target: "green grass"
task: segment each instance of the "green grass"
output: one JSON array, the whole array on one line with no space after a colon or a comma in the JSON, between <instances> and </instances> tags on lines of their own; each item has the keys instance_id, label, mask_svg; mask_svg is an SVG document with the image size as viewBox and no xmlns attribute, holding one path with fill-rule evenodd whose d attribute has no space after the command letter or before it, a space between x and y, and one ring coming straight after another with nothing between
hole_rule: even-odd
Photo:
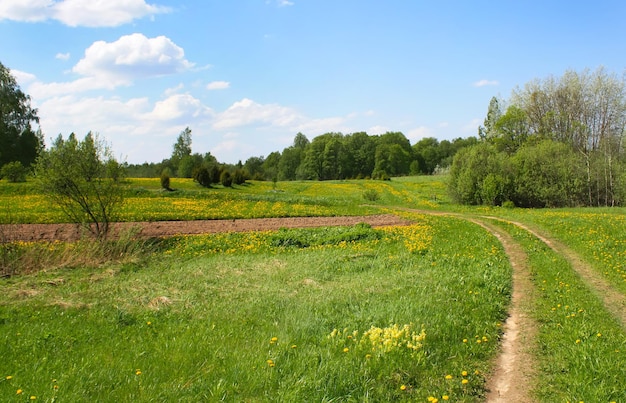
<instances>
[{"instance_id":1,"label":"green grass","mask_svg":"<svg viewBox=\"0 0 626 403\"><path fill-rule=\"evenodd\" d=\"M474 225L449 218L418 217L417 231L407 233L404 228L376 230L359 227L319 230L319 241L312 245L276 246L270 240L298 237L298 232L269 236L267 246L252 251L224 253L216 250L194 258L193 249L178 248L178 243L211 243L211 236L182 237L161 246L167 249L149 265L128 264L45 272L3 280L2 291L7 297L0 305L0 376L12 378L0 382L0 401L36 396L38 400L79 401L189 401L207 400L250 401L385 401L420 400L447 395L454 401L476 401L482 396L486 374L496 350L500 327L509 300L510 269L497 240ZM409 324L415 334L426 331L422 349L392 348L389 352L371 351L354 342L373 326L388 329ZM256 242L257 234L249 233L251 240L221 237L226 249ZM427 250L409 252L417 233L426 236ZM334 329L346 329L357 336L328 338Z\"/></svg>"},{"instance_id":2,"label":"green grass","mask_svg":"<svg viewBox=\"0 0 626 403\"><path fill-rule=\"evenodd\" d=\"M271 182L251 181L245 185L228 188L217 187L208 189L201 187L189 179L174 179L172 186L177 190L173 192L161 192L159 178L143 179L129 178L125 202L119 211L118 221L152 221L247 218L354 215L376 214L377 208L365 205L392 205L431 209L438 209L448 204L443 183L431 177L412 177L383 182L367 180L317 182L313 181L279 182L275 185ZM45 196L40 194L32 182L13 185L0 180L0 205L7 206L0 214L0 223L58 223L68 221L61 211L47 202ZM364 193L374 189L381 197L375 202L364 199Z\"/></svg>"},{"instance_id":3,"label":"green grass","mask_svg":"<svg viewBox=\"0 0 626 403\"><path fill-rule=\"evenodd\" d=\"M512 233L517 241L521 242L528 254L534 283L538 298L534 302L533 317L539 323L538 346L535 357L538 362L539 374L535 391L539 401L596 402L622 402L626 396L623 385L622 368L626 368L626 335L622 327L607 311L598 297L584 284L565 259L554 252L527 232L508 225L508 230Z\"/></svg>"},{"instance_id":4,"label":"green grass","mask_svg":"<svg viewBox=\"0 0 626 403\"><path fill-rule=\"evenodd\" d=\"M305 401L426 401L428 397L453 401L481 401L509 299L511 270L497 240L475 225L450 217L429 217L402 212L417 222L415 226L376 230L365 226L175 237L139 246L127 240L119 243L116 255L94 260L101 252L83 244L3 244L4 260L26 251L50 270L0 279L0 369L0 401L25 401L32 395L43 401ZM122 217L125 221L374 214L393 206L502 217L527 224L571 247L615 288L626 295L626 208L526 210L452 205L446 195L445 177L406 177L383 182L366 180L322 182L253 182L241 187L204 189L189 180L172 179L175 192L159 191L159 179L130 179ZM563 259L526 232L501 223L528 252L537 296L532 314L537 322L539 343L534 355L539 371L534 388L538 401L623 401L624 395L620 369L626 367L626 333ZM10 184L0 180L1 222L63 222L62 215L47 204L32 183ZM426 333L421 349L365 352L370 339L364 334L373 327L391 332L411 324L410 334ZM380 198L366 201L364 193L374 190ZM341 336L328 338L335 328Z\"/></svg>"}]
</instances>

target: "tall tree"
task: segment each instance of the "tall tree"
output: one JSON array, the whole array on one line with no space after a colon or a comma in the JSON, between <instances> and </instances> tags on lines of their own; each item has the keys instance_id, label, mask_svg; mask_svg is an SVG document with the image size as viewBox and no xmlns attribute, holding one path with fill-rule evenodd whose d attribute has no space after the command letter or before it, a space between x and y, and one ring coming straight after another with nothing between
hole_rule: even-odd
<instances>
[{"instance_id":1,"label":"tall tree","mask_svg":"<svg viewBox=\"0 0 626 403\"><path fill-rule=\"evenodd\" d=\"M34 131L31 124L40 122L36 110L30 106L30 96L21 91L15 79L11 74L9 69L0 62L0 168L8 162L19 161L25 166L30 166L35 160L43 147L43 136L40 130Z\"/></svg>"},{"instance_id":2,"label":"tall tree","mask_svg":"<svg viewBox=\"0 0 626 403\"><path fill-rule=\"evenodd\" d=\"M186 127L179 135L176 142L173 147L172 155L170 160L173 167L177 172L181 161L186 157L191 156L192 151L191 147L192 141L192 132L190 128Z\"/></svg>"}]
</instances>

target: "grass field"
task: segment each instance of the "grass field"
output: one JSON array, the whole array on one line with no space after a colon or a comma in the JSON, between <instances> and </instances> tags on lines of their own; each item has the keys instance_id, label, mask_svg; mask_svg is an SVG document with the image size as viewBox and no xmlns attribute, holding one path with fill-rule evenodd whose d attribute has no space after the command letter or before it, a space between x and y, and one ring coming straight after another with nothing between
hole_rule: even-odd
<instances>
[{"instance_id":1,"label":"grass field","mask_svg":"<svg viewBox=\"0 0 626 403\"><path fill-rule=\"evenodd\" d=\"M122 244L109 263L49 265L31 274L0 279L0 379L0 401L142 401L482 401L510 301L512 269L497 238L462 217L494 216L524 223L568 245L616 290L626 295L626 233L624 208L596 209L530 210L455 206L449 203L441 177L419 177L377 181L253 183L232 189L203 189L186 180L172 180L176 192L160 192L158 179L131 179L122 217L126 221L375 214L392 210L414 221L412 226L375 229L365 226L181 236L140 245L144 253L126 253ZM537 324L536 382L529 386L538 402L626 402L621 371L626 365L626 330L560 255L519 227L494 221L517 241L527 253L536 296L530 313ZM31 184L0 184L0 204L5 207L2 222L63 222L59 212L47 205ZM86 257L89 246L74 244L3 245L4 250L38 249L40 253L78 254ZM462 213L457 217L400 212L395 207ZM378 200L364 200L367 190L375 190Z\"/></svg>"}]
</instances>

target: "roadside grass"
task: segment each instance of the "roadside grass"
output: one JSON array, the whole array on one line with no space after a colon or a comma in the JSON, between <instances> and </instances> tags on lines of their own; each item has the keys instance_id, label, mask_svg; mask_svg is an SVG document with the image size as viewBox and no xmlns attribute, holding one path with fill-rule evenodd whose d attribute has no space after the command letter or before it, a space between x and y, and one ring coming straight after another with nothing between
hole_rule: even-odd
<instances>
[{"instance_id":1,"label":"roadside grass","mask_svg":"<svg viewBox=\"0 0 626 403\"><path fill-rule=\"evenodd\" d=\"M529 210L515 209L511 210L501 209L501 215L513 220L533 225L567 245L575 251L589 263L600 274L618 290L626 296L626 208L580 208L576 209L559 209Z\"/></svg>"},{"instance_id":2,"label":"roadside grass","mask_svg":"<svg viewBox=\"0 0 626 403\"><path fill-rule=\"evenodd\" d=\"M624 388L622 368L626 368L626 335L620 325L604 307L600 299L584 284L565 259L554 252L546 245L527 232L512 225L495 222L495 224L506 228L525 249L528 254L533 280L538 296L531 314L539 324L538 348L534 355L540 369L535 392L539 401L550 402L558 401L577 402L621 402L626 398Z\"/></svg>"},{"instance_id":3,"label":"roadside grass","mask_svg":"<svg viewBox=\"0 0 626 403\"><path fill-rule=\"evenodd\" d=\"M510 298L510 267L497 240L478 226L452 218L413 215L415 226L374 229L362 224L350 227L179 237L163 241L151 264L111 264L96 268L62 269L3 279L0 290L6 297L0 304L0 401L28 400L31 395L42 401L422 401L430 399L470 402L481 400Z\"/></svg>"}]
</instances>

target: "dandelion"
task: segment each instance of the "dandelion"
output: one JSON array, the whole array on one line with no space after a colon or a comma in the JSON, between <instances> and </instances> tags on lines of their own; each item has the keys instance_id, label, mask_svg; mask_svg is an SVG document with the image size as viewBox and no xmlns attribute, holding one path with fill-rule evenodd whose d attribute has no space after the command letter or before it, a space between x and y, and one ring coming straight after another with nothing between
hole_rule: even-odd
<instances>
[{"instance_id":1,"label":"dandelion","mask_svg":"<svg viewBox=\"0 0 626 403\"><path fill-rule=\"evenodd\" d=\"M470 382L466 379L464 379L460 382L464 385L465 385L469 383Z\"/></svg>"},{"instance_id":2,"label":"dandelion","mask_svg":"<svg viewBox=\"0 0 626 403\"><path fill-rule=\"evenodd\" d=\"M18 389L16 392L17 395L21 395L23 392L23 390L22 389Z\"/></svg>"},{"instance_id":3,"label":"dandelion","mask_svg":"<svg viewBox=\"0 0 626 403\"><path fill-rule=\"evenodd\" d=\"M291 346L292 349L296 349L297 347L298 346L294 344L292 345Z\"/></svg>"},{"instance_id":4,"label":"dandelion","mask_svg":"<svg viewBox=\"0 0 626 403\"><path fill-rule=\"evenodd\" d=\"M135 374L138 376L142 374L142 371L140 369L136 369Z\"/></svg>"},{"instance_id":5,"label":"dandelion","mask_svg":"<svg viewBox=\"0 0 626 403\"><path fill-rule=\"evenodd\" d=\"M461 375L464 377L466 377L468 375L467 371L462 371Z\"/></svg>"},{"instance_id":6,"label":"dandelion","mask_svg":"<svg viewBox=\"0 0 626 403\"><path fill-rule=\"evenodd\" d=\"M449 400L449 396L447 395L443 395L442 398L442 400L447 401Z\"/></svg>"},{"instance_id":7,"label":"dandelion","mask_svg":"<svg viewBox=\"0 0 626 403\"><path fill-rule=\"evenodd\" d=\"M467 343L468 341L468 339L463 339L463 343Z\"/></svg>"},{"instance_id":8,"label":"dandelion","mask_svg":"<svg viewBox=\"0 0 626 403\"><path fill-rule=\"evenodd\" d=\"M36 400L37 398L37 397L33 395L34 396L30 396L30 400Z\"/></svg>"},{"instance_id":9,"label":"dandelion","mask_svg":"<svg viewBox=\"0 0 626 403\"><path fill-rule=\"evenodd\" d=\"M343 352L346 353L349 351L349 347L348 349L347 347L343 349Z\"/></svg>"},{"instance_id":10,"label":"dandelion","mask_svg":"<svg viewBox=\"0 0 626 403\"><path fill-rule=\"evenodd\" d=\"M580 344L581 342L580 338L579 340L578 338L575 342L576 344Z\"/></svg>"},{"instance_id":11,"label":"dandelion","mask_svg":"<svg viewBox=\"0 0 626 403\"><path fill-rule=\"evenodd\" d=\"M407 389L406 384L405 386L404 384L400 386L400 390L405 391Z\"/></svg>"},{"instance_id":12,"label":"dandelion","mask_svg":"<svg viewBox=\"0 0 626 403\"><path fill-rule=\"evenodd\" d=\"M276 337L272 337L270 340L270 344L275 344L278 340L278 338Z\"/></svg>"},{"instance_id":13,"label":"dandelion","mask_svg":"<svg viewBox=\"0 0 626 403\"><path fill-rule=\"evenodd\" d=\"M452 379L452 375L448 374L445 376L446 381L447 380L451 380Z\"/></svg>"},{"instance_id":14,"label":"dandelion","mask_svg":"<svg viewBox=\"0 0 626 403\"><path fill-rule=\"evenodd\" d=\"M601 337L603 335L601 333L597 333L597 337Z\"/></svg>"},{"instance_id":15,"label":"dandelion","mask_svg":"<svg viewBox=\"0 0 626 403\"><path fill-rule=\"evenodd\" d=\"M275 365L274 361L270 359L269 359L266 361L269 367L274 367Z\"/></svg>"}]
</instances>

